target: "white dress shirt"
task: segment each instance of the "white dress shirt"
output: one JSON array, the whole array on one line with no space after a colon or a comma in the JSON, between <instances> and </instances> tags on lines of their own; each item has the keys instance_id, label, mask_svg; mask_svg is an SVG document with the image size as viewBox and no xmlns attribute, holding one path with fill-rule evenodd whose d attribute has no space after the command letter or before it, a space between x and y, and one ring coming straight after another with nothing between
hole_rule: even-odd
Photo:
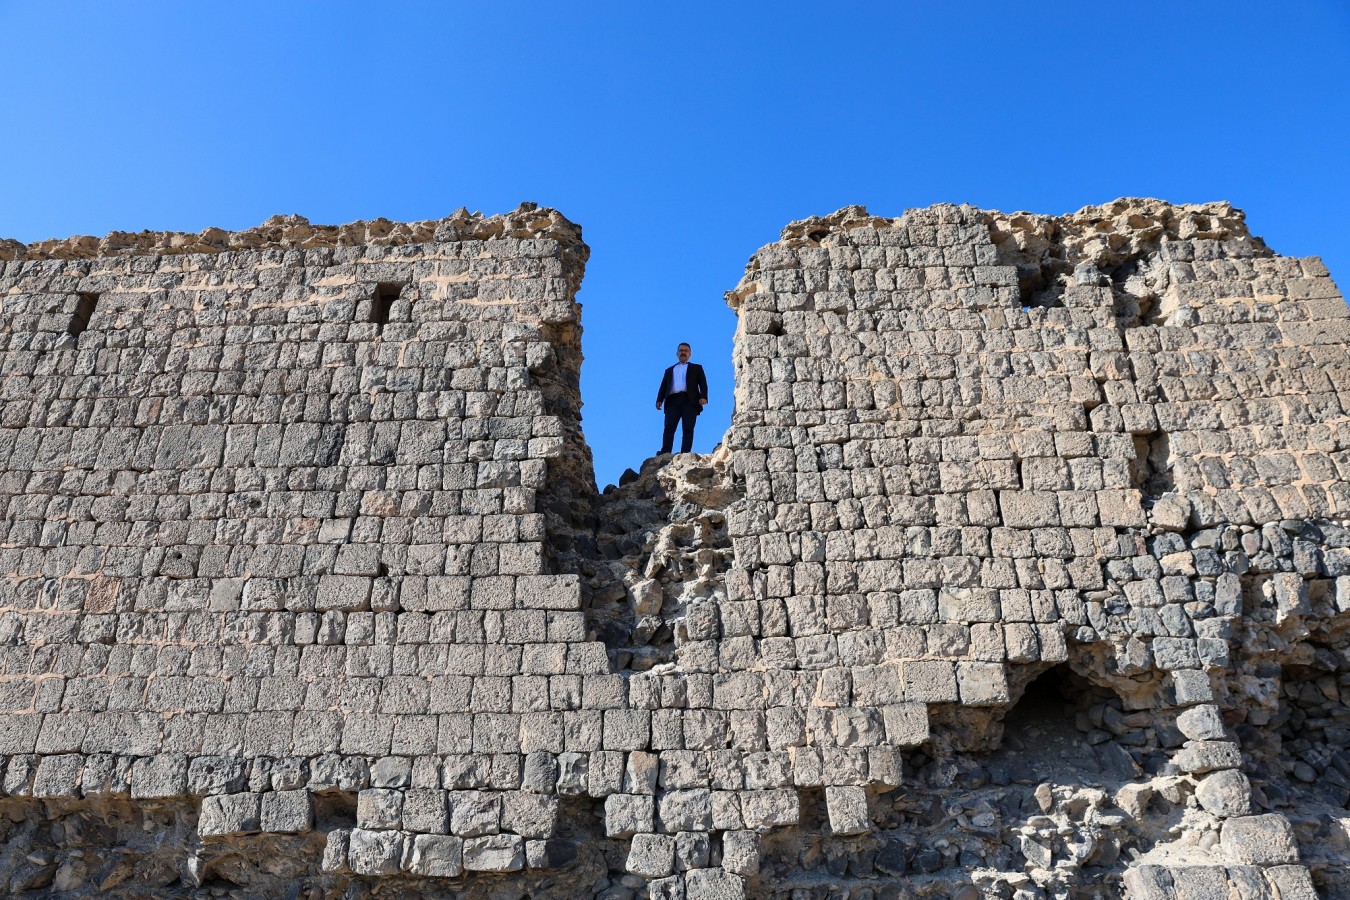
<instances>
[{"instance_id":1,"label":"white dress shirt","mask_svg":"<svg viewBox=\"0 0 1350 900\"><path fill-rule=\"evenodd\" d=\"M686 376L688 363L678 363L673 368L672 381L670 393L678 393L687 391Z\"/></svg>"}]
</instances>

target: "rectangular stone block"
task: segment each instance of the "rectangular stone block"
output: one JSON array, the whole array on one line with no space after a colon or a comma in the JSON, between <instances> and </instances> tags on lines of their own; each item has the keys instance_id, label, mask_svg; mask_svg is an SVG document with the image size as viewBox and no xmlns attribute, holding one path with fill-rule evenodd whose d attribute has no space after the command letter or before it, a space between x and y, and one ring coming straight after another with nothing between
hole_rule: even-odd
<instances>
[{"instance_id":1,"label":"rectangular stone block","mask_svg":"<svg viewBox=\"0 0 1350 900\"><path fill-rule=\"evenodd\" d=\"M408 871L414 874L428 877L451 878L459 876L463 870L463 842L461 838L438 834L418 834L413 837L412 851L408 863Z\"/></svg>"},{"instance_id":2,"label":"rectangular stone block","mask_svg":"<svg viewBox=\"0 0 1350 900\"><path fill-rule=\"evenodd\" d=\"M554 835L558 811L558 802L556 796L524 792L509 792L504 797L501 822L502 828L526 838L539 839L550 837Z\"/></svg>"},{"instance_id":3,"label":"rectangular stone block","mask_svg":"<svg viewBox=\"0 0 1350 900\"><path fill-rule=\"evenodd\" d=\"M313 824L313 796L306 790L293 790L291 791L273 791L263 794L261 824L263 831L274 833L301 833L311 831Z\"/></svg>"},{"instance_id":4,"label":"rectangular stone block","mask_svg":"<svg viewBox=\"0 0 1350 900\"><path fill-rule=\"evenodd\" d=\"M1003 664L996 663L957 662L957 674L961 704L971 706L998 706L1005 705L1011 700Z\"/></svg>"},{"instance_id":5,"label":"rectangular stone block","mask_svg":"<svg viewBox=\"0 0 1350 900\"><path fill-rule=\"evenodd\" d=\"M888 743L898 747L906 747L919 746L928 740L930 735L927 708L923 703L904 703L891 705L882 708L883 719Z\"/></svg>"},{"instance_id":6,"label":"rectangular stone block","mask_svg":"<svg viewBox=\"0 0 1350 900\"><path fill-rule=\"evenodd\" d=\"M754 830L766 830L787 825L796 824L800 816L800 802L797 792L791 789L764 791L746 791L741 794L741 803L742 815L746 828Z\"/></svg>"},{"instance_id":7,"label":"rectangular stone block","mask_svg":"<svg viewBox=\"0 0 1350 900\"><path fill-rule=\"evenodd\" d=\"M360 875L384 876L397 874L401 869L404 846L404 836L401 832L388 830L372 831L358 828L351 831L349 838L348 863L352 871Z\"/></svg>"},{"instance_id":8,"label":"rectangular stone block","mask_svg":"<svg viewBox=\"0 0 1350 900\"><path fill-rule=\"evenodd\" d=\"M493 792L469 791L452 791L447 796L450 809L450 829L453 834L466 838L494 834L500 830L502 801L501 794Z\"/></svg>"},{"instance_id":9,"label":"rectangular stone block","mask_svg":"<svg viewBox=\"0 0 1350 900\"><path fill-rule=\"evenodd\" d=\"M711 792L706 789L668 791L659 798L658 819L661 832L671 834L684 831L709 831L712 826L712 815Z\"/></svg>"},{"instance_id":10,"label":"rectangular stone block","mask_svg":"<svg viewBox=\"0 0 1350 900\"><path fill-rule=\"evenodd\" d=\"M629 837L635 834L654 831L655 799L648 795L619 794L615 793L608 796L605 800L605 820L606 834L610 837Z\"/></svg>"},{"instance_id":11,"label":"rectangular stone block","mask_svg":"<svg viewBox=\"0 0 1350 900\"><path fill-rule=\"evenodd\" d=\"M131 794L133 799L161 799L183 796L186 792L187 761L185 757L175 754L162 754L158 756L139 759L133 764Z\"/></svg>"},{"instance_id":12,"label":"rectangular stone block","mask_svg":"<svg viewBox=\"0 0 1350 900\"><path fill-rule=\"evenodd\" d=\"M320 578L316 596L316 607L319 612L336 611L359 611L369 609L369 601L371 589L371 579L367 577L335 575L325 575Z\"/></svg>"},{"instance_id":13,"label":"rectangular stone block","mask_svg":"<svg viewBox=\"0 0 1350 900\"><path fill-rule=\"evenodd\" d=\"M906 700L927 703L956 702L959 698L959 691L953 663L936 660L915 660L905 662L902 667L902 676Z\"/></svg>"},{"instance_id":14,"label":"rectangular stone block","mask_svg":"<svg viewBox=\"0 0 1350 900\"><path fill-rule=\"evenodd\" d=\"M831 830L836 834L849 835L866 833L871 827L865 788L854 786L832 786L825 789L826 805Z\"/></svg>"},{"instance_id":15,"label":"rectangular stone block","mask_svg":"<svg viewBox=\"0 0 1350 900\"><path fill-rule=\"evenodd\" d=\"M85 759L79 754L61 755L42 757L38 765L32 787L32 796L37 797L64 797L71 798L81 796L81 776Z\"/></svg>"},{"instance_id":16,"label":"rectangular stone block","mask_svg":"<svg viewBox=\"0 0 1350 900\"><path fill-rule=\"evenodd\" d=\"M519 871L525 866L524 839L517 835L500 834L488 836L468 838L463 843L463 866L466 871L489 872L512 872Z\"/></svg>"},{"instance_id":17,"label":"rectangular stone block","mask_svg":"<svg viewBox=\"0 0 1350 900\"><path fill-rule=\"evenodd\" d=\"M744 882L739 876L720 869L698 869L686 873L685 877L684 892L685 900L745 900Z\"/></svg>"},{"instance_id":18,"label":"rectangular stone block","mask_svg":"<svg viewBox=\"0 0 1350 900\"><path fill-rule=\"evenodd\" d=\"M243 792L239 793L204 797L202 803L198 826L198 833L202 838L261 831L261 795L257 793Z\"/></svg>"},{"instance_id":19,"label":"rectangular stone block","mask_svg":"<svg viewBox=\"0 0 1350 900\"><path fill-rule=\"evenodd\" d=\"M674 836L653 834L637 834L632 839L626 863L626 870L630 873L649 879L663 878L671 875L675 870L675 858L676 842Z\"/></svg>"},{"instance_id":20,"label":"rectangular stone block","mask_svg":"<svg viewBox=\"0 0 1350 900\"><path fill-rule=\"evenodd\" d=\"M404 794L401 790L386 788L373 788L359 791L357 799L357 827L369 830L391 829L396 830L403 828L403 810Z\"/></svg>"},{"instance_id":21,"label":"rectangular stone block","mask_svg":"<svg viewBox=\"0 0 1350 900\"><path fill-rule=\"evenodd\" d=\"M1227 819L1223 824L1220 836L1220 843L1224 851L1233 859L1241 863L1266 866L1277 866L1299 862L1299 853L1292 826L1284 816L1277 814L1268 814Z\"/></svg>"},{"instance_id":22,"label":"rectangular stone block","mask_svg":"<svg viewBox=\"0 0 1350 900\"><path fill-rule=\"evenodd\" d=\"M645 710L622 710L613 709L604 711L604 749L618 751L646 750L649 741L651 713Z\"/></svg>"}]
</instances>

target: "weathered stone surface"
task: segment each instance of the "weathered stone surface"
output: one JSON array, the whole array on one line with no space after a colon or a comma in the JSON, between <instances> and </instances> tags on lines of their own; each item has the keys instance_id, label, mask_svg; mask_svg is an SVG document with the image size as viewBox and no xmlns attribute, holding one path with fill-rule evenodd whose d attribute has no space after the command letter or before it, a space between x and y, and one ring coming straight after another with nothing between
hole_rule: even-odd
<instances>
[{"instance_id":1,"label":"weathered stone surface","mask_svg":"<svg viewBox=\"0 0 1350 900\"><path fill-rule=\"evenodd\" d=\"M504 216L326 227L282 216L251 232L147 233L0 247L0 704L0 813L13 827L0 855L8 892L120 896L313 892L406 892L426 878L461 878L464 894L782 898L794 892L884 893L900 883L939 896L1070 896L1084 889L1173 898L1297 896L1350 879L1339 831L1308 813L1350 803L1346 614L1350 609L1350 502L1344 454L1350 313L1320 262L1276 257L1228 205L1126 200L1056 218L943 205L886 220L855 207L789 225L727 297L737 313L733 423L716 453L650 460L598 495L580 426L578 289L588 251L571 222L528 204Z\"/></svg>"},{"instance_id":2,"label":"weathered stone surface","mask_svg":"<svg viewBox=\"0 0 1350 900\"><path fill-rule=\"evenodd\" d=\"M1246 776L1238 770L1229 769L1214 772L1206 776L1196 788L1196 798L1205 810L1221 817L1245 816L1251 814L1251 785Z\"/></svg>"},{"instance_id":3,"label":"weathered stone surface","mask_svg":"<svg viewBox=\"0 0 1350 900\"><path fill-rule=\"evenodd\" d=\"M760 870L761 848L759 834L751 831L728 831L723 834L722 843L722 866L727 872L747 878L757 876Z\"/></svg>"},{"instance_id":4,"label":"weathered stone surface","mask_svg":"<svg viewBox=\"0 0 1350 900\"><path fill-rule=\"evenodd\" d=\"M1229 889L1230 879L1226 869L1221 866L1195 865L1171 866L1172 891L1176 897L1188 900L1226 900L1230 895Z\"/></svg>"},{"instance_id":5,"label":"weathered stone surface","mask_svg":"<svg viewBox=\"0 0 1350 900\"><path fill-rule=\"evenodd\" d=\"M664 878L671 875L675 870L675 837L667 835L637 834L632 839L626 865L628 872L650 879Z\"/></svg>"},{"instance_id":6,"label":"weathered stone surface","mask_svg":"<svg viewBox=\"0 0 1350 900\"><path fill-rule=\"evenodd\" d=\"M433 877L457 877L463 870L463 840L452 836L433 834L419 834L414 837L412 851L408 865L409 871L415 874Z\"/></svg>"},{"instance_id":7,"label":"weathered stone surface","mask_svg":"<svg viewBox=\"0 0 1350 900\"><path fill-rule=\"evenodd\" d=\"M467 838L463 845L463 866L465 870L481 872L510 872L519 871L524 865L524 841L519 836L502 834L483 837Z\"/></svg>"},{"instance_id":8,"label":"weathered stone surface","mask_svg":"<svg viewBox=\"0 0 1350 900\"><path fill-rule=\"evenodd\" d=\"M203 799L198 831L202 838L255 831L261 828L261 794L243 793L207 797Z\"/></svg>"},{"instance_id":9,"label":"weathered stone surface","mask_svg":"<svg viewBox=\"0 0 1350 900\"><path fill-rule=\"evenodd\" d=\"M744 883L739 876L716 869L703 869L689 872L685 877L685 900L742 900L745 895Z\"/></svg>"},{"instance_id":10,"label":"weathered stone surface","mask_svg":"<svg viewBox=\"0 0 1350 900\"><path fill-rule=\"evenodd\" d=\"M1221 833L1221 843L1224 850L1235 862L1260 865L1278 865L1298 862L1299 852L1290 823L1283 815L1267 814L1233 818L1225 821Z\"/></svg>"},{"instance_id":11,"label":"weathered stone surface","mask_svg":"<svg viewBox=\"0 0 1350 900\"><path fill-rule=\"evenodd\" d=\"M349 864L352 871L362 875L392 875L399 871L403 852L404 838L401 833L394 831L371 831L359 828L351 831L349 838Z\"/></svg>"},{"instance_id":12,"label":"weathered stone surface","mask_svg":"<svg viewBox=\"0 0 1350 900\"><path fill-rule=\"evenodd\" d=\"M651 832L654 826L655 802L651 796L620 794L613 794L605 799L605 819L606 833L612 837L628 837L638 833Z\"/></svg>"},{"instance_id":13,"label":"weathered stone surface","mask_svg":"<svg viewBox=\"0 0 1350 900\"><path fill-rule=\"evenodd\" d=\"M1265 874L1279 900L1316 900L1319 895L1307 868L1295 865L1277 865L1267 869Z\"/></svg>"},{"instance_id":14,"label":"weathered stone surface","mask_svg":"<svg viewBox=\"0 0 1350 900\"><path fill-rule=\"evenodd\" d=\"M313 797L307 790L295 790L293 791L271 791L262 795L262 805L261 822L263 831L276 833L296 833L309 831L313 823Z\"/></svg>"},{"instance_id":15,"label":"weathered stone surface","mask_svg":"<svg viewBox=\"0 0 1350 900\"><path fill-rule=\"evenodd\" d=\"M867 832L871 825L868 813L866 791L859 787L827 787L825 792L830 828L836 834L858 834Z\"/></svg>"},{"instance_id":16,"label":"weathered stone surface","mask_svg":"<svg viewBox=\"0 0 1350 900\"><path fill-rule=\"evenodd\" d=\"M1236 744L1225 741L1191 741L1177 756L1176 763L1183 771L1196 774L1201 774L1219 769L1239 767L1242 763L1240 752Z\"/></svg>"},{"instance_id":17,"label":"weathered stone surface","mask_svg":"<svg viewBox=\"0 0 1350 900\"><path fill-rule=\"evenodd\" d=\"M401 829L403 820L402 816L405 796L403 791L379 788L373 788L359 792L357 806L357 823L359 827L370 829Z\"/></svg>"},{"instance_id":18,"label":"weathered stone surface","mask_svg":"<svg viewBox=\"0 0 1350 900\"><path fill-rule=\"evenodd\" d=\"M1217 707L1206 703L1186 710L1177 717L1177 726L1188 739L1195 741L1221 741L1226 739L1227 733Z\"/></svg>"}]
</instances>

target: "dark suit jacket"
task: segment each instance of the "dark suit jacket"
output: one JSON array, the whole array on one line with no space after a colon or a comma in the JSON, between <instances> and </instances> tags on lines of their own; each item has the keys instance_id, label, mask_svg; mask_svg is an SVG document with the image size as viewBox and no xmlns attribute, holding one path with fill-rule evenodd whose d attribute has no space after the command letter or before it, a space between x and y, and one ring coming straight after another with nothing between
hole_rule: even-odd
<instances>
[{"instance_id":1,"label":"dark suit jacket","mask_svg":"<svg viewBox=\"0 0 1350 900\"><path fill-rule=\"evenodd\" d=\"M689 395L695 402L695 409L697 413L701 413L703 405L697 401L709 398L706 379L703 368L699 364L689 363L686 374L686 388ZM664 403L672 386L674 365L665 370L658 392L657 403Z\"/></svg>"}]
</instances>

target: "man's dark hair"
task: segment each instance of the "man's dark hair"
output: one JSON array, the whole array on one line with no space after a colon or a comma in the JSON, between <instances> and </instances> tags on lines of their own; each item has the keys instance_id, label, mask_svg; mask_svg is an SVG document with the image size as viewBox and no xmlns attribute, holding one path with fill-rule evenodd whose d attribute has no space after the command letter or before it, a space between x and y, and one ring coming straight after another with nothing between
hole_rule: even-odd
<instances>
[{"instance_id":1,"label":"man's dark hair","mask_svg":"<svg viewBox=\"0 0 1350 900\"><path fill-rule=\"evenodd\" d=\"M682 342L677 345L677 351L681 347L686 347L692 350L692 348L690 344L686 342Z\"/></svg>"}]
</instances>

